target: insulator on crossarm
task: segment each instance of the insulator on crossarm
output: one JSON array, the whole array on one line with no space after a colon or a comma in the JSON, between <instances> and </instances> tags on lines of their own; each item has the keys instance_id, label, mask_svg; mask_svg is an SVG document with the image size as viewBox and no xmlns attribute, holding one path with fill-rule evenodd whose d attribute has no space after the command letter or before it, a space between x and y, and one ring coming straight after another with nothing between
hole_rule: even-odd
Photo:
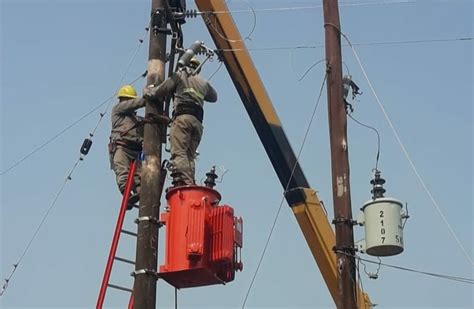
<instances>
[{"instance_id":1,"label":"insulator on crossarm","mask_svg":"<svg viewBox=\"0 0 474 309\"><path fill-rule=\"evenodd\" d=\"M188 18L195 18L202 13L200 12L195 9L190 9L192 10L186 10L184 13L185 17Z\"/></svg>"}]
</instances>

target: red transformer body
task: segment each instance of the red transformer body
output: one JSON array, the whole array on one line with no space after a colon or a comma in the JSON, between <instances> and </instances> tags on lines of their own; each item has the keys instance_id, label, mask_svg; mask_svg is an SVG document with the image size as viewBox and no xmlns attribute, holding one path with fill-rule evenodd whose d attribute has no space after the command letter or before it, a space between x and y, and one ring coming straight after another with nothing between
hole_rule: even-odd
<instances>
[{"instance_id":1,"label":"red transformer body","mask_svg":"<svg viewBox=\"0 0 474 309\"><path fill-rule=\"evenodd\" d=\"M243 223L242 218L235 217L233 208L226 205L219 205L221 197L217 191L208 187L196 186L184 186L170 189L166 195L168 207L167 212L161 214L161 220L166 227L165 264L160 266L159 276L176 288L196 287L217 284L224 284L234 280L236 270L242 270L242 264L240 260L240 251L242 247L242 231Z\"/></svg>"}]
</instances>

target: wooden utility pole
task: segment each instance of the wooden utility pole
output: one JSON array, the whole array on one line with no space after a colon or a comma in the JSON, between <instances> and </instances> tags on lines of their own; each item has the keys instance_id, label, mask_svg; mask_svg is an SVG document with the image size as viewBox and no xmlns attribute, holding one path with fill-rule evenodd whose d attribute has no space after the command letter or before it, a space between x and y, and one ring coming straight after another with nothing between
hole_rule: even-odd
<instances>
[{"instance_id":1,"label":"wooden utility pole","mask_svg":"<svg viewBox=\"0 0 474 309\"><path fill-rule=\"evenodd\" d=\"M355 274L354 243L352 217L350 193L350 183L347 136L347 122L345 106L343 96L340 21L339 22L338 0L323 0L326 57L327 65L327 87L331 158L334 213L335 217L334 221L335 227L338 276L338 294L337 309L353 309L357 308L356 296L357 292L356 278Z\"/></svg>"},{"instance_id":2,"label":"wooden utility pole","mask_svg":"<svg viewBox=\"0 0 474 309\"><path fill-rule=\"evenodd\" d=\"M146 123L144 129L144 159L142 163L141 180L140 205L138 223L138 234L136 255L135 278L133 293L134 293L134 309L152 309L156 308L157 266L159 221L161 190L159 190L161 175L161 154L162 150L161 131L166 128L157 123ZM165 74L166 46L166 34L158 32L160 28L166 28L167 21L165 17L163 0L152 0L150 37L147 85L160 83L164 80ZM163 102L152 102L148 101L145 110L145 115L156 114L161 115L163 111Z\"/></svg>"}]
</instances>

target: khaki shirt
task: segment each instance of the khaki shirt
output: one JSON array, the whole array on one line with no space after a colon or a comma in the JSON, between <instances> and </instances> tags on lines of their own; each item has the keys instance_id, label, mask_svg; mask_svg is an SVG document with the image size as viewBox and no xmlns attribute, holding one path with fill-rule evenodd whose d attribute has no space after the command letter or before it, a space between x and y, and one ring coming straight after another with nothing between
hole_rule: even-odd
<instances>
[{"instance_id":1,"label":"khaki shirt","mask_svg":"<svg viewBox=\"0 0 474 309\"><path fill-rule=\"evenodd\" d=\"M187 69L174 73L167 79L157 87L148 90L148 95L152 98L163 98L166 96L174 96L173 103L175 109L181 104L197 104L201 107L203 107L204 101L211 102L217 102L217 91L211 86L209 82L197 74L193 76Z\"/></svg>"},{"instance_id":2,"label":"khaki shirt","mask_svg":"<svg viewBox=\"0 0 474 309\"><path fill-rule=\"evenodd\" d=\"M144 118L136 115L136 110L145 106L146 102L143 98L137 98L120 102L115 105L112 110L111 115L112 128L111 133L111 139L123 140L132 142L137 143L143 143L143 134L144 132L143 125L135 125Z\"/></svg>"}]
</instances>

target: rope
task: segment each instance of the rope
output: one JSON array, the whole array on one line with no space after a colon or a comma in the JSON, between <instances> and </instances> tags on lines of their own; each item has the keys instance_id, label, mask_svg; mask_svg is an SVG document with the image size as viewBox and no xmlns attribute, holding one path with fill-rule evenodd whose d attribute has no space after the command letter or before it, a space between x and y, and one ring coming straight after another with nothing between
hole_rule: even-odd
<instances>
[{"instance_id":1,"label":"rope","mask_svg":"<svg viewBox=\"0 0 474 309\"><path fill-rule=\"evenodd\" d=\"M325 74L324 80L323 80L316 103L314 108L308 125L301 145L294 165L289 179L285 188L285 190L276 214L269 233L257 266L248 289L241 308L245 308L245 306L257 275L263 261L265 255L278 219L279 215L281 211L285 196L288 189L303 149L315 116L317 109L319 105L322 94L327 78L327 74Z\"/></svg>"},{"instance_id":2,"label":"rope","mask_svg":"<svg viewBox=\"0 0 474 309\"><path fill-rule=\"evenodd\" d=\"M351 43L348 37L338 29L338 30L348 43L352 50L355 57L372 92L393 133L399 144L403 152L418 180L429 197L431 199L432 203L458 245L471 265L474 266L474 262L472 258L463 245L450 224L436 201L418 171L416 167L400 137L393 123L388 115L375 90L356 51L354 47Z\"/></svg>"}]
</instances>

